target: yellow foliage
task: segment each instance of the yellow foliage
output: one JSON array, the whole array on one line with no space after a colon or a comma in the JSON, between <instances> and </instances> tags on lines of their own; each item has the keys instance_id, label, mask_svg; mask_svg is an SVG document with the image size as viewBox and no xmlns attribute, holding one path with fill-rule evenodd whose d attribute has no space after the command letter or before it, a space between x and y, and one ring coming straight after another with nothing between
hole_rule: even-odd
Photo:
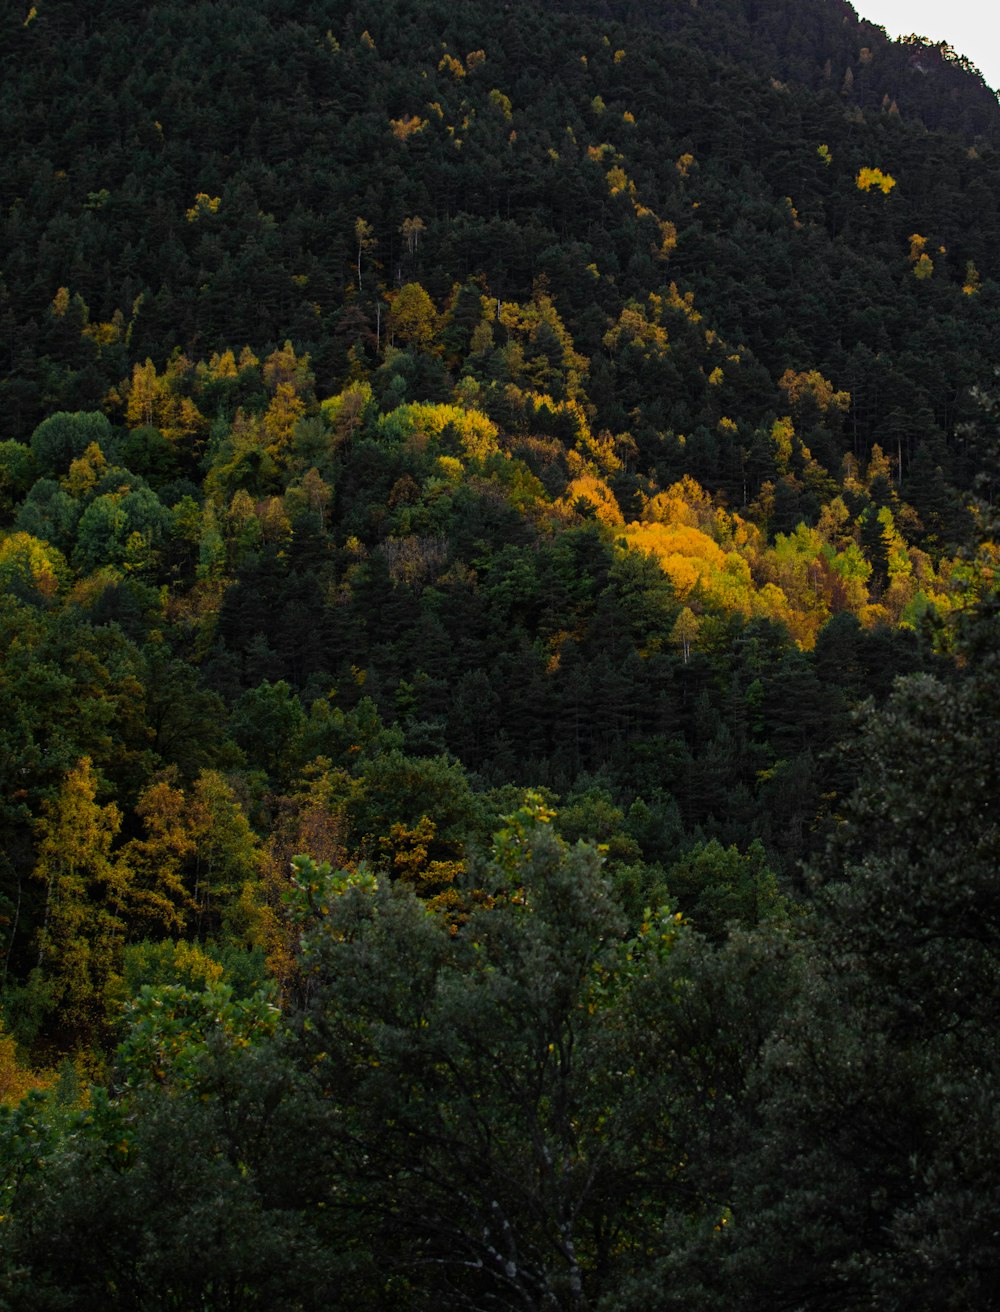
<instances>
[{"instance_id":1,"label":"yellow foliage","mask_svg":"<svg viewBox=\"0 0 1000 1312\"><path fill-rule=\"evenodd\" d=\"M208 428L207 422L189 397L179 395L173 384L180 381L183 375L190 367L190 363L182 357L168 364L166 373L159 376L151 360L147 358L143 365L135 364L126 396L126 420L128 427L155 426L169 440L189 439L203 434Z\"/></svg>"},{"instance_id":2,"label":"yellow foliage","mask_svg":"<svg viewBox=\"0 0 1000 1312\"><path fill-rule=\"evenodd\" d=\"M446 71L450 73L457 79L463 79L466 75L466 69L460 61L449 53L445 53L439 62L438 67L438 71Z\"/></svg>"},{"instance_id":3,"label":"yellow foliage","mask_svg":"<svg viewBox=\"0 0 1000 1312\"><path fill-rule=\"evenodd\" d=\"M432 346L437 324L437 314L431 298L419 283L408 283L391 296L390 326L393 336L405 345L415 347L420 350L429 350Z\"/></svg>"},{"instance_id":4,"label":"yellow foliage","mask_svg":"<svg viewBox=\"0 0 1000 1312\"><path fill-rule=\"evenodd\" d=\"M659 227L661 240L657 254L658 258L667 259L676 247L677 243L677 230L675 225L669 220L658 219L657 222Z\"/></svg>"},{"instance_id":5,"label":"yellow foliage","mask_svg":"<svg viewBox=\"0 0 1000 1312\"><path fill-rule=\"evenodd\" d=\"M655 302L653 319L648 318L644 307L632 301L621 311L617 323L604 335L603 344L612 350L627 346L638 348L646 359L663 357L669 349L668 333L657 321L656 311L660 298L651 295L650 301Z\"/></svg>"},{"instance_id":6,"label":"yellow foliage","mask_svg":"<svg viewBox=\"0 0 1000 1312\"><path fill-rule=\"evenodd\" d=\"M604 481L592 473L582 473L568 484L563 500L567 506L572 507L581 499L593 506L597 518L604 523L616 527L624 525L624 519L614 494Z\"/></svg>"},{"instance_id":7,"label":"yellow foliage","mask_svg":"<svg viewBox=\"0 0 1000 1312\"><path fill-rule=\"evenodd\" d=\"M466 458L481 460L499 451L498 430L493 421L479 411L466 409L450 403L433 404L423 403L412 403L400 407L383 418L383 424L388 423L407 432L419 442L439 437L446 426L451 425L461 440Z\"/></svg>"},{"instance_id":8,"label":"yellow foliage","mask_svg":"<svg viewBox=\"0 0 1000 1312\"><path fill-rule=\"evenodd\" d=\"M965 295L977 295L981 288L981 277L973 261L969 260L966 266L966 277L962 290Z\"/></svg>"},{"instance_id":9,"label":"yellow foliage","mask_svg":"<svg viewBox=\"0 0 1000 1312\"><path fill-rule=\"evenodd\" d=\"M859 609L857 616L863 627L872 628L889 623L891 618L886 608L880 604L866 604Z\"/></svg>"},{"instance_id":10,"label":"yellow foliage","mask_svg":"<svg viewBox=\"0 0 1000 1312\"><path fill-rule=\"evenodd\" d=\"M305 404L296 393L292 383L283 381L278 383L276 390L263 417L262 426L267 439L267 448L273 455L281 452L288 446L295 425L305 412Z\"/></svg>"},{"instance_id":11,"label":"yellow foliage","mask_svg":"<svg viewBox=\"0 0 1000 1312\"><path fill-rule=\"evenodd\" d=\"M69 471L62 481L62 484L72 497L81 498L94 487L107 468L107 460L97 443L90 443L81 456L71 462Z\"/></svg>"},{"instance_id":12,"label":"yellow foliage","mask_svg":"<svg viewBox=\"0 0 1000 1312\"><path fill-rule=\"evenodd\" d=\"M91 339L99 346L108 346L113 345L121 341L125 335L125 321L121 310L116 310L109 322L88 323L83 326L82 331L83 335Z\"/></svg>"},{"instance_id":13,"label":"yellow foliage","mask_svg":"<svg viewBox=\"0 0 1000 1312\"><path fill-rule=\"evenodd\" d=\"M583 409L576 402L566 404L577 415L578 427L577 450L585 456L589 456L600 472L606 475L613 475L622 469L622 460L618 454L616 440L610 432L603 430L596 435L591 432Z\"/></svg>"},{"instance_id":14,"label":"yellow foliage","mask_svg":"<svg viewBox=\"0 0 1000 1312\"><path fill-rule=\"evenodd\" d=\"M879 444L875 443L872 448L866 471L865 485L869 490L874 480L880 478L888 480L891 476L891 465L890 460ZM892 522L891 512L884 508L884 513L889 515L890 522ZM879 511L879 518L883 520L883 511Z\"/></svg>"},{"instance_id":15,"label":"yellow foliage","mask_svg":"<svg viewBox=\"0 0 1000 1312\"><path fill-rule=\"evenodd\" d=\"M471 72L486 60L485 50L479 49L474 51L469 52L466 57L466 69Z\"/></svg>"},{"instance_id":16,"label":"yellow foliage","mask_svg":"<svg viewBox=\"0 0 1000 1312\"><path fill-rule=\"evenodd\" d=\"M853 540L851 536L851 520L850 513L842 497L838 496L823 506L817 526L817 532L826 544L838 549L845 545L848 540Z\"/></svg>"},{"instance_id":17,"label":"yellow foliage","mask_svg":"<svg viewBox=\"0 0 1000 1312\"><path fill-rule=\"evenodd\" d=\"M627 176L624 171L619 165L615 165L608 171L607 178L608 188L612 195L616 195L626 191L634 197L636 191L635 184Z\"/></svg>"},{"instance_id":18,"label":"yellow foliage","mask_svg":"<svg viewBox=\"0 0 1000 1312\"><path fill-rule=\"evenodd\" d=\"M211 197L205 193L198 193L195 198L195 205L186 211L186 218L188 222L194 222L203 217L215 215L220 207L221 197Z\"/></svg>"},{"instance_id":19,"label":"yellow foliage","mask_svg":"<svg viewBox=\"0 0 1000 1312\"><path fill-rule=\"evenodd\" d=\"M679 292L676 282L672 281L669 286L669 291L665 302L670 308L680 311L691 323L697 323L701 321L702 315L693 309L694 293L689 291L683 294ZM661 299L651 296L650 301Z\"/></svg>"},{"instance_id":20,"label":"yellow foliage","mask_svg":"<svg viewBox=\"0 0 1000 1312\"><path fill-rule=\"evenodd\" d=\"M210 358L207 369L209 377L216 378L236 378L238 374L234 353L231 349L227 349L222 354L214 353Z\"/></svg>"},{"instance_id":21,"label":"yellow foliage","mask_svg":"<svg viewBox=\"0 0 1000 1312\"><path fill-rule=\"evenodd\" d=\"M716 511L710 496L692 476L686 474L683 478L649 500L643 510L643 520L672 524L685 524L699 528L708 533L714 533L718 523Z\"/></svg>"},{"instance_id":22,"label":"yellow foliage","mask_svg":"<svg viewBox=\"0 0 1000 1312\"><path fill-rule=\"evenodd\" d=\"M61 552L49 544L25 532L14 532L0 541L0 590L7 595L15 586L28 587L47 599L52 599L57 594L61 580L67 573L66 564Z\"/></svg>"},{"instance_id":23,"label":"yellow foliage","mask_svg":"<svg viewBox=\"0 0 1000 1312\"><path fill-rule=\"evenodd\" d=\"M424 130L429 122L414 115L405 115L402 119L389 119L391 130L396 139L402 141Z\"/></svg>"},{"instance_id":24,"label":"yellow foliage","mask_svg":"<svg viewBox=\"0 0 1000 1312\"><path fill-rule=\"evenodd\" d=\"M461 481L464 467L461 461L455 456L439 456L436 463L439 471L448 482L457 483Z\"/></svg>"},{"instance_id":25,"label":"yellow foliage","mask_svg":"<svg viewBox=\"0 0 1000 1312\"><path fill-rule=\"evenodd\" d=\"M777 469L781 473L787 472L793 449L791 440L795 437L794 427L790 418L786 416L781 419L776 419L772 425L771 436L775 449L775 461Z\"/></svg>"},{"instance_id":26,"label":"yellow foliage","mask_svg":"<svg viewBox=\"0 0 1000 1312\"><path fill-rule=\"evenodd\" d=\"M644 552L654 555L679 592L685 595L699 581L707 581L724 569L726 556L720 547L706 534L694 527L681 523L670 524L633 522L627 526L626 539L631 545Z\"/></svg>"},{"instance_id":27,"label":"yellow foliage","mask_svg":"<svg viewBox=\"0 0 1000 1312\"><path fill-rule=\"evenodd\" d=\"M50 1087L55 1081L54 1074L34 1072L19 1061L14 1040L0 1028L0 1105L14 1106L29 1092Z\"/></svg>"},{"instance_id":28,"label":"yellow foliage","mask_svg":"<svg viewBox=\"0 0 1000 1312\"><path fill-rule=\"evenodd\" d=\"M913 273L916 278L921 281L925 281L932 277L934 270L934 265L932 260L928 254L922 253L914 266Z\"/></svg>"},{"instance_id":29,"label":"yellow foliage","mask_svg":"<svg viewBox=\"0 0 1000 1312\"><path fill-rule=\"evenodd\" d=\"M787 394L790 406L799 407L807 400L812 401L821 412L826 413L832 409L845 412L850 408L851 397L849 391L835 391L833 384L818 371L798 372L788 368L779 380L779 386Z\"/></svg>"},{"instance_id":30,"label":"yellow foliage","mask_svg":"<svg viewBox=\"0 0 1000 1312\"><path fill-rule=\"evenodd\" d=\"M670 637L672 642L681 648L684 663L688 662L692 645L696 642L700 629L700 622L698 618L690 608L686 606L681 610L671 631Z\"/></svg>"},{"instance_id":31,"label":"yellow foliage","mask_svg":"<svg viewBox=\"0 0 1000 1312\"><path fill-rule=\"evenodd\" d=\"M865 167L859 170L856 180L856 185L859 190L866 192L876 187L886 195L896 186L896 181L891 175L884 173L880 168Z\"/></svg>"}]
</instances>

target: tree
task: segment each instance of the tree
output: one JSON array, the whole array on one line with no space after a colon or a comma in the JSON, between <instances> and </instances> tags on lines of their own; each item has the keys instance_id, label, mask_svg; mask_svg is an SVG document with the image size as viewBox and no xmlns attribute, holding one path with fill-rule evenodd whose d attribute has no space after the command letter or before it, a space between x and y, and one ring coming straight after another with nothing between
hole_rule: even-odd
<instances>
[{"instance_id":1,"label":"tree","mask_svg":"<svg viewBox=\"0 0 1000 1312\"><path fill-rule=\"evenodd\" d=\"M967 625L961 643L965 664L944 678L916 674L900 681L884 710L871 715L857 745L860 778L825 862L813 933L815 946L807 988L775 1038L761 1073L761 1130L737 1171L732 1277L744 1292L737 1306L863 1309L990 1308L1000 1271L996 1249L981 1233L981 1209L998 1205L993 1143L1000 1121L1000 1073L993 1019L1000 1004L1000 901L995 874L1000 852L1000 826L994 801L1000 781L1000 667L995 599Z\"/></svg>"},{"instance_id":2,"label":"tree","mask_svg":"<svg viewBox=\"0 0 1000 1312\"><path fill-rule=\"evenodd\" d=\"M21 443L13 441L0 441L0 523L6 525L12 516L14 508L35 481L38 472L35 466L34 458L29 448Z\"/></svg>"},{"instance_id":3,"label":"tree","mask_svg":"<svg viewBox=\"0 0 1000 1312\"><path fill-rule=\"evenodd\" d=\"M256 927L255 902L260 871L260 854L256 839L233 787L221 773L215 770L202 770L191 789L188 824L194 841L193 868L189 875L189 885L195 906L194 914L196 930L201 935L215 935L224 930L241 945L254 938Z\"/></svg>"},{"instance_id":4,"label":"tree","mask_svg":"<svg viewBox=\"0 0 1000 1312\"><path fill-rule=\"evenodd\" d=\"M700 622L692 610L685 605L679 613L676 621L671 631L671 640L681 648L683 661L686 665L690 658L692 646L696 641L700 630Z\"/></svg>"},{"instance_id":5,"label":"tree","mask_svg":"<svg viewBox=\"0 0 1000 1312\"><path fill-rule=\"evenodd\" d=\"M685 1139L713 1069L722 1089L731 1078L710 1060L695 1083L686 1055L701 1019L685 1034L684 1008L669 1001L684 989L673 957L685 935L677 917L662 909L630 938L594 847L566 844L553 832L551 811L533 794L494 839L491 861L475 876L491 897L456 928L421 905L403 882L383 883L364 870L336 875L304 858L296 862L302 897L318 920L306 940L306 964L312 995L299 1021L297 1046L315 1099L310 1121L317 1162L342 1163L341 1183L314 1178L330 1207L338 1196L350 1197L371 1236L377 1263L384 1264L383 1298L403 1282L416 1298L443 1308L594 1307L615 1290L623 1272L640 1268L662 1226L696 1227L720 1214L720 1203L701 1193L706 1178L682 1166L695 1141ZM684 1056L667 1057L678 1042Z\"/></svg>"},{"instance_id":6,"label":"tree","mask_svg":"<svg viewBox=\"0 0 1000 1312\"><path fill-rule=\"evenodd\" d=\"M38 936L38 971L46 986L50 1009L60 1030L80 1040L99 1036L104 1023L104 993L118 966L124 940L128 874L112 847L121 825L121 813L112 802L102 806L96 801L98 781L89 757L82 757L67 774L55 798L43 805L43 815L38 824L37 860L32 875L45 886L43 921Z\"/></svg>"},{"instance_id":7,"label":"tree","mask_svg":"<svg viewBox=\"0 0 1000 1312\"><path fill-rule=\"evenodd\" d=\"M59 412L42 421L32 434L30 443L32 455L38 468L44 475L59 476L67 471L73 459L82 455L89 445L95 443L106 452L111 438L111 426L106 416L98 412Z\"/></svg>"},{"instance_id":8,"label":"tree","mask_svg":"<svg viewBox=\"0 0 1000 1312\"><path fill-rule=\"evenodd\" d=\"M161 937L184 930L188 912L195 906L183 880L184 867L194 853L196 846L186 814L186 802L183 792L166 778L161 778L144 789L136 804L136 813L143 822L146 837L129 840L120 854L131 870L128 894L127 914L134 937Z\"/></svg>"},{"instance_id":9,"label":"tree","mask_svg":"<svg viewBox=\"0 0 1000 1312\"><path fill-rule=\"evenodd\" d=\"M198 990L175 986L145 990L129 1012L129 1028L116 1063L116 1097L95 1088L81 1109L55 1096L25 1101L12 1115L0 1116L0 1191L6 1219L0 1237L0 1281L5 1303L24 1308L71 1306L85 1312L126 1312L140 1306L155 1312L209 1306L223 1312L329 1306L342 1292L351 1269L332 1247L324 1251L316 1241L307 1201L294 1179L303 1150L289 1094L294 1074L274 1039L276 1011L263 996L237 1001L224 984Z\"/></svg>"},{"instance_id":10,"label":"tree","mask_svg":"<svg viewBox=\"0 0 1000 1312\"><path fill-rule=\"evenodd\" d=\"M59 551L29 534L21 532L9 535L0 542L0 588L23 601L45 604L53 601L66 575L66 563Z\"/></svg>"},{"instance_id":11,"label":"tree","mask_svg":"<svg viewBox=\"0 0 1000 1312\"><path fill-rule=\"evenodd\" d=\"M358 217L354 226L355 239L357 244L357 277L359 294L362 289L362 258L364 254L373 250L377 247L377 239L371 224L362 217Z\"/></svg>"},{"instance_id":12,"label":"tree","mask_svg":"<svg viewBox=\"0 0 1000 1312\"><path fill-rule=\"evenodd\" d=\"M419 283L407 283L393 296L390 318L390 332L403 346L426 352L432 347L437 326L437 315L431 298Z\"/></svg>"},{"instance_id":13,"label":"tree","mask_svg":"<svg viewBox=\"0 0 1000 1312\"><path fill-rule=\"evenodd\" d=\"M124 492L109 492L95 498L81 515L77 530L77 544L73 556L74 564L85 573L107 564L119 566L130 572L150 572L155 569L159 550L171 529L171 514L148 487L138 487Z\"/></svg>"}]
</instances>

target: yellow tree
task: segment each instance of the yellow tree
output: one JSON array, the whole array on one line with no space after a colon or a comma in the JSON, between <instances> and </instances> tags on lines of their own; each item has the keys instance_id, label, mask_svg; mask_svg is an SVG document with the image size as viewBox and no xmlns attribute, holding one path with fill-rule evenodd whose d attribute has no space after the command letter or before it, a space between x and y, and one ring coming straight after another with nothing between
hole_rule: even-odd
<instances>
[{"instance_id":1,"label":"yellow tree","mask_svg":"<svg viewBox=\"0 0 1000 1312\"><path fill-rule=\"evenodd\" d=\"M420 236L426 229L426 225L420 216L406 216L399 231L406 241L408 254L412 257L418 248Z\"/></svg>"},{"instance_id":2,"label":"yellow tree","mask_svg":"<svg viewBox=\"0 0 1000 1312\"><path fill-rule=\"evenodd\" d=\"M686 606L681 610L671 631L671 641L681 649L683 662L688 663L690 657L692 646L696 641L700 630L700 622L698 618L690 608Z\"/></svg>"},{"instance_id":3,"label":"yellow tree","mask_svg":"<svg viewBox=\"0 0 1000 1312\"><path fill-rule=\"evenodd\" d=\"M858 189L866 192L876 188L886 195L896 186L896 180L890 175L885 173L877 167L864 167L857 172L856 185Z\"/></svg>"},{"instance_id":4,"label":"yellow tree","mask_svg":"<svg viewBox=\"0 0 1000 1312\"><path fill-rule=\"evenodd\" d=\"M145 789L140 795L135 809L145 828L145 837L131 840L121 852L131 871L126 899L127 913L133 937L161 937L166 934L183 932L188 911L195 906L184 884L184 867L193 855L196 846L187 814L187 802L183 792L167 778L161 778Z\"/></svg>"},{"instance_id":5,"label":"yellow tree","mask_svg":"<svg viewBox=\"0 0 1000 1312\"><path fill-rule=\"evenodd\" d=\"M0 541L0 589L4 594L21 597L26 600L53 600L68 575L66 563L61 553L46 542L24 532L15 532Z\"/></svg>"},{"instance_id":6,"label":"yellow tree","mask_svg":"<svg viewBox=\"0 0 1000 1312\"><path fill-rule=\"evenodd\" d=\"M460 843L440 840L434 821L425 815L411 825L400 822L391 825L388 836L379 838L379 848L393 878L407 882L436 912L453 913L461 908L462 898L454 883L465 869Z\"/></svg>"},{"instance_id":7,"label":"yellow tree","mask_svg":"<svg viewBox=\"0 0 1000 1312\"><path fill-rule=\"evenodd\" d=\"M6 1033L0 1022L0 1106L14 1106L28 1093L33 1090L46 1088L54 1082L54 1074L36 1072L25 1066L19 1059L15 1040Z\"/></svg>"},{"instance_id":8,"label":"yellow tree","mask_svg":"<svg viewBox=\"0 0 1000 1312\"><path fill-rule=\"evenodd\" d=\"M277 384L276 390L263 417L262 424L264 435L266 439L265 451L274 458L282 457L289 447L295 426L305 413L306 407L305 402L296 394L293 383L282 381Z\"/></svg>"},{"instance_id":9,"label":"yellow tree","mask_svg":"<svg viewBox=\"0 0 1000 1312\"><path fill-rule=\"evenodd\" d=\"M392 335L403 345L427 352L432 347L437 326L437 315L431 298L419 283L407 283L392 298L390 317L390 328Z\"/></svg>"},{"instance_id":10,"label":"yellow tree","mask_svg":"<svg viewBox=\"0 0 1000 1312\"><path fill-rule=\"evenodd\" d=\"M377 242L372 225L362 217L357 217L354 229L357 246L357 272L358 290L362 291L362 259L365 254L375 249Z\"/></svg>"},{"instance_id":11,"label":"yellow tree","mask_svg":"<svg viewBox=\"0 0 1000 1312\"><path fill-rule=\"evenodd\" d=\"M87 1039L103 1024L105 991L119 967L125 932L123 913L127 895L128 870L111 849L121 825L121 813L113 803L101 806L97 801L97 778L90 757L83 757L68 773L55 798L43 804L43 814L37 825L38 847L33 877L45 886L43 923L38 936L38 965L51 1006L58 1011L60 1025L78 1039Z\"/></svg>"}]
</instances>

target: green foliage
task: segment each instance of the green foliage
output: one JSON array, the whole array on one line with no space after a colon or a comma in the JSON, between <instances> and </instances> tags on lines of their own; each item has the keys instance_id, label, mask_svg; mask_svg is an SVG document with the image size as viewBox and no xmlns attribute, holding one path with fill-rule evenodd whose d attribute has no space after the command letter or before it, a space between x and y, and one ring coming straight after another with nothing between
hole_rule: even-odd
<instances>
[{"instance_id":1,"label":"green foliage","mask_svg":"<svg viewBox=\"0 0 1000 1312\"><path fill-rule=\"evenodd\" d=\"M264 1042L274 1036L279 1011L264 991L246 999L235 999L229 985L210 980L197 990L180 984L144 985L126 1010L127 1036L117 1051L119 1077L129 1089L165 1083L174 1091L201 1090L212 1078L211 1070L222 1054L230 1054Z\"/></svg>"},{"instance_id":2,"label":"green foliage","mask_svg":"<svg viewBox=\"0 0 1000 1312\"><path fill-rule=\"evenodd\" d=\"M11 518L14 508L37 479L37 470L31 450L20 442L4 441L0 443L0 523L7 524Z\"/></svg>"},{"instance_id":3,"label":"green foliage","mask_svg":"<svg viewBox=\"0 0 1000 1312\"><path fill-rule=\"evenodd\" d=\"M728 926L737 925L746 927L781 919L787 915L787 904L780 894L774 872L768 868L766 851L758 840L743 855L733 846L725 850L716 838L693 848L666 870L666 883L672 901L697 928L714 940L722 938Z\"/></svg>"},{"instance_id":4,"label":"green foliage","mask_svg":"<svg viewBox=\"0 0 1000 1312\"><path fill-rule=\"evenodd\" d=\"M676 1179L686 1150L666 1109L679 1094L675 1068L659 1063L659 1045L678 1040L675 959L684 932L671 914L655 917L630 941L594 847L566 845L553 830L551 810L531 794L495 837L491 859L477 874L496 902L474 912L454 935L399 886L343 879L330 888L306 950L316 989L302 1023L301 1040L311 1059L316 1125L331 1155L344 1161L361 1214L392 1217L391 1231L375 1230L375 1244L392 1243L391 1270L423 1300L438 1290L450 1305L542 1299L567 1308L609 1294L668 1216L688 1225L713 1209L695 1183ZM322 1117L322 1104L332 1097L346 1110L341 1127Z\"/></svg>"},{"instance_id":5,"label":"green foliage","mask_svg":"<svg viewBox=\"0 0 1000 1312\"><path fill-rule=\"evenodd\" d=\"M84 574L107 562L129 572L154 573L157 562L157 550L164 542L172 526L170 514L150 489L138 488L122 493L108 493L93 500L84 511L77 526L77 543L73 556L74 565Z\"/></svg>"},{"instance_id":6,"label":"green foliage","mask_svg":"<svg viewBox=\"0 0 1000 1312\"><path fill-rule=\"evenodd\" d=\"M997 837L991 797L996 713L995 612L974 619L966 652L976 663L945 682L925 675L901 681L885 709L870 719L857 748L864 760L861 777L823 871L827 881L816 911L814 979L763 1067L762 1135L741 1171L746 1198L744 1232L734 1234L734 1278L751 1291L748 1299L801 1300L819 1283L844 1307L989 1306L996 1263L974 1230L975 1200L989 1197L993 1188L988 1142L997 1119L996 1056L990 1017L997 1004L997 918L993 871Z\"/></svg>"},{"instance_id":7,"label":"green foliage","mask_svg":"<svg viewBox=\"0 0 1000 1312\"><path fill-rule=\"evenodd\" d=\"M106 416L99 412L58 412L43 420L31 435L30 448L36 466L44 476L58 476L67 472L73 459L80 456L93 443L106 452L113 432Z\"/></svg>"}]
</instances>

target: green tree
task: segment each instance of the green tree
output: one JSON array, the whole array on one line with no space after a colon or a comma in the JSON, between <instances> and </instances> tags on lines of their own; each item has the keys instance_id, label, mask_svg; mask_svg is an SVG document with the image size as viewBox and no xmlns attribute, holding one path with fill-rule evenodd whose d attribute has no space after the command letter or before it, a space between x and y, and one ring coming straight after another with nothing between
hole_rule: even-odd
<instances>
[{"instance_id":1,"label":"green tree","mask_svg":"<svg viewBox=\"0 0 1000 1312\"><path fill-rule=\"evenodd\" d=\"M329 1205L346 1188L386 1271L383 1299L403 1280L412 1297L439 1306L589 1308L613 1296L624 1273L640 1269L664 1230L712 1228L723 1208L710 1194L710 1171L684 1165L699 1146L692 1132L696 1108L727 1090L732 1075L702 1049L704 1017L692 1022L679 956L686 931L666 909L650 917L630 940L595 848L561 841L541 800L531 796L495 838L490 863L475 876L492 898L455 930L420 904L402 881L383 884L364 872L334 875L303 858L296 864L303 897L319 920L305 943L312 997L300 1021L300 1058L307 1056L317 1160L343 1163L343 1183L314 1179ZM726 1140L721 1119L713 1126L717 1145Z\"/></svg>"},{"instance_id":2,"label":"green tree","mask_svg":"<svg viewBox=\"0 0 1000 1312\"><path fill-rule=\"evenodd\" d=\"M32 453L28 447L20 443L12 441L0 441L0 524L5 525L10 521L15 507L34 482L38 473Z\"/></svg>"},{"instance_id":3,"label":"green tree","mask_svg":"<svg viewBox=\"0 0 1000 1312\"><path fill-rule=\"evenodd\" d=\"M109 448L112 434L111 426L106 416L98 412L59 412L42 421L32 434L30 442L31 450L36 466L44 475L58 476L67 472L73 459L82 455L88 446L95 442L106 454Z\"/></svg>"},{"instance_id":4,"label":"green tree","mask_svg":"<svg viewBox=\"0 0 1000 1312\"><path fill-rule=\"evenodd\" d=\"M289 1095L293 1074L273 1038L277 1013L264 997L236 1000L225 985L198 990L174 986L145 990L129 1012L129 1029L118 1058L114 1099L98 1088L90 1091L85 1109L35 1097L0 1120L0 1190L5 1220L0 1236L0 1275L5 1303L24 1308L71 1306L85 1312L127 1312L138 1307L157 1312L204 1306L230 1312L326 1306L350 1276L350 1265L317 1243L306 1200L287 1167L301 1149Z\"/></svg>"},{"instance_id":5,"label":"green tree","mask_svg":"<svg viewBox=\"0 0 1000 1312\"><path fill-rule=\"evenodd\" d=\"M768 867L767 856L762 844L755 839L744 855L735 847L724 848L716 838L696 845L667 869L666 884L671 900L698 929L715 940L723 937L728 927L735 924L750 927L771 919L779 919L787 913L787 904L780 894L774 872Z\"/></svg>"},{"instance_id":6,"label":"green tree","mask_svg":"<svg viewBox=\"0 0 1000 1312\"><path fill-rule=\"evenodd\" d=\"M260 874L260 852L255 836L233 787L218 770L202 770L194 782L188 805L188 823L195 846L187 883L195 905L194 924L198 935L216 935L223 931L238 942L252 941L256 930L254 905Z\"/></svg>"},{"instance_id":7,"label":"green tree","mask_svg":"<svg viewBox=\"0 0 1000 1312\"><path fill-rule=\"evenodd\" d=\"M170 512L162 505L150 488L138 487L123 493L111 492L99 496L88 505L81 516L77 530L77 542L72 561L84 573L106 564L118 566L130 572L148 572L156 569L158 550L164 543L172 527Z\"/></svg>"},{"instance_id":8,"label":"green tree","mask_svg":"<svg viewBox=\"0 0 1000 1312\"><path fill-rule=\"evenodd\" d=\"M1000 747L1000 659L997 654L997 613L994 601L968 626L962 644L965 665L946 678L917 675L901 680L884 710L870 717L855 749L861 765L857 789L849 800L827 861L814 924L815 951L808 988L779 1031L761 1073L761 1131L739 1167L732 1277L744 1292L740 1307L835 1305L843 1309L990 1308L1000 1270L994 1245L985 1242L978 1219L997 1199L993 1143L1000 1117L1000 1074L993 1020L1000 1002L1000 908L995 873L1000 844L995 798Z\"/></svg>"}]
</instances>

